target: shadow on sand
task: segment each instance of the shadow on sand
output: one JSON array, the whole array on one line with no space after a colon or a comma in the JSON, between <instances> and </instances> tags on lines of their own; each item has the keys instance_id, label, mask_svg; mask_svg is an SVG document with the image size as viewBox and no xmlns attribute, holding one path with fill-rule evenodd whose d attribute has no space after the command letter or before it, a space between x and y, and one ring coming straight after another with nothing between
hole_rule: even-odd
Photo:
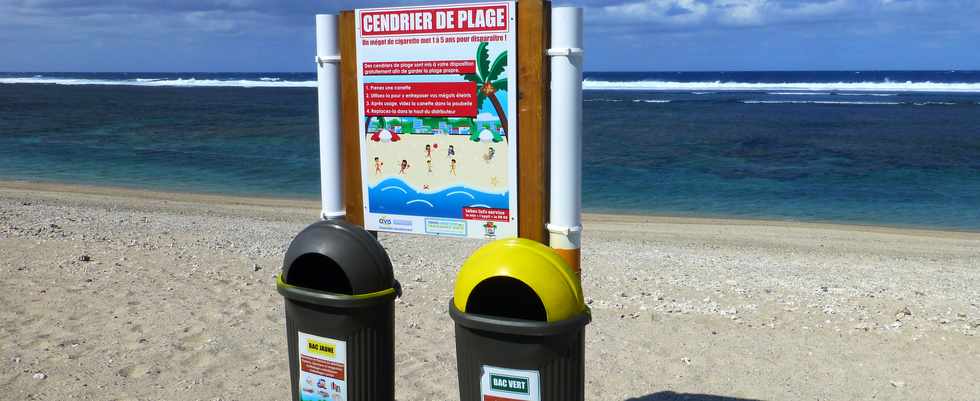
<instances>
[{"instance_id":1,"label":"shadow on sand","mask_svg":"<svg viewBox=\"0 0 980 401\"><path fill-rule=\"evenodd\" d=\"M760 401L760 400L740 398L703 394L679 393L668 391L664 391L638 397L630 398L624 401Z\"/></svg>"}]
</instances>

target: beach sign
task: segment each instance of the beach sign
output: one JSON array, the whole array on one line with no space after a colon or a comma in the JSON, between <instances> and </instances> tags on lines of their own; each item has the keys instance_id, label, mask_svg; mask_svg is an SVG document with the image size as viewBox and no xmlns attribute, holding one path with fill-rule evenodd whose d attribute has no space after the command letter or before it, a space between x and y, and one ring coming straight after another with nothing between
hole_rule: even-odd
<instances>
[{"instance_id":1,"label":"beach sign","mask_svg":"<svg viewBox=\"0 0 980 401\"><path fill-rule=\"evenodd\" d=\"M369 230L477 238L497 238L517 236L518 200L516 15L514 1L435 6L355 9L356 72L361 174L365 228Z\"/></svg>"}]
</instances>

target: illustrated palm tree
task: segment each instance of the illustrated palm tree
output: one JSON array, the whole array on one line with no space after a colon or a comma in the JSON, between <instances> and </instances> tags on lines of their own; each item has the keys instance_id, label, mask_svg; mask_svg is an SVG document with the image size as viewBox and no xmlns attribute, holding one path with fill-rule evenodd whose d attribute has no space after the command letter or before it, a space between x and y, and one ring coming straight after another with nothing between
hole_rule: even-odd
<instances>
[{"instance_id":1,"label":"illustrated palm tree","mask_svg":"<svg viewBox=\"0 0 980 401\"><path fill-rule=\"evenodd\" d=\"M507 63L507 51L502 51L494 60L492 64L490 62L487 42L481 42L477 48L476 57L476 73L468 74L464 74L464 79L475 83L477 87L477 109L481 108L486 100L489 99L495 110L505 135L508 133L508 127L506 115L500 102L496 96L496 91L506 91L508 83L506 78L499 78L504 71Z\"/></svg>"}]
</instances>

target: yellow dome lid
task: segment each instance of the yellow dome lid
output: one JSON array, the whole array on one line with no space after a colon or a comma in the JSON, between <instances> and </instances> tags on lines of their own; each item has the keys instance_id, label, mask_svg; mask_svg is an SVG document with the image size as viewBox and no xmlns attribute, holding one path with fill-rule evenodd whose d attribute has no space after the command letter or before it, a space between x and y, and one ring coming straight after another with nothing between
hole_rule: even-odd
<instances>
[{"instance_id":1,"label":"yellow dome lid","mask_svg":"<svg viewBox=\"0 0 980 401\"><path fill-rule=\"evenodd\" d=\"M516 279L531 288L539 298L544 307L548 322L562 321L586 311L583 293L578 276L572 269L553 249L534 241L520 238L510 238L494 241L480 248L464 262L457 276L454 292L454 305L459 311L467 312L466 307L472 292L479 284L488 279L498 277L504 277Z\"/></svg>"}]
</instances>

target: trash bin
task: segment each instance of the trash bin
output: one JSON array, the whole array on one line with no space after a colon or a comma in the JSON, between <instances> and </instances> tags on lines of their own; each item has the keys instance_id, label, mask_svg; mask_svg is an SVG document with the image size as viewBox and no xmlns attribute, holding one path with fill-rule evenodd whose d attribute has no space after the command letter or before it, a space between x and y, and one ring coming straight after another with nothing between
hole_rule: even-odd
<instances>
[{"instance_id":1,"label":"trash bin","mask_svg":"<svg viewBox=\"0 0 980 401\"><path fill-rule=\"evenodd\" d=\"M493 242L477 250L463 265L457 277L453 297L450 301L449 312L455 323L456 348L461 401L580 401L584 400L584 331L592 316L585 304L578 276L551 248L527 239L506 239Z\"/></svg>"},{"instance_id":2,"label":"trash bin","mask_svg":"<svg viewBox=\"0 0 980 401\"><path fill-rule=\"evenodd\" d=\"M285 302L286 329L293 401L393 401L394 395L394 300L400 291L398 283L393 277L393 268L385 250L370 233L357 226L341 221L320 221L307 227L294 238L285 255L282 271L277 278L277 288Z\"/></svg>"}]
</instances>

